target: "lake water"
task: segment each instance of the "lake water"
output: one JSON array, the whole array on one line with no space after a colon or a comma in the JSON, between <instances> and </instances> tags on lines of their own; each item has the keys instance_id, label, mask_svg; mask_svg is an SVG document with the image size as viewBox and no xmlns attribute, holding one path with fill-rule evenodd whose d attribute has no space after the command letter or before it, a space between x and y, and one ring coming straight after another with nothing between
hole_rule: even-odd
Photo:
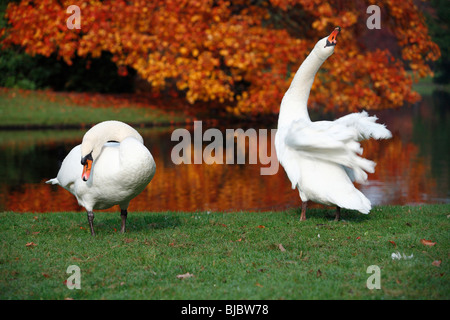
<instances>
[{"instance_id":1,"label":"lake water","mask_svg":"<svg viewBox=\"0 0 450 320\"><path fill-rule=\"evenodd\" d=\"M137 128L144 138L145 143L155 159L157 166L155 177L146 189L130 203L129 211L204 211L208 210L235 211L251 211L282 210L293 207L299 207L301 203L297 191L292 189L282 166L275 175L260 175L260 169L269 165L249 164L249 154L256 151L249 146L239 151L246 155L245 164L174 164L171 158L172 149L179 143L171 140L172 133L177 127L159 128ZM376 115L393 132L393 138L389 140L363 142L364 157L377 162L376 173L369 175L369 181L366 185L358 186L374 205L437 203L450 203L449 183L450 143L449 93L435 93L414 106L368 113ZM45 181L56 176L62 160L73 147L80 143L85 130L19 130L15 131L0 131L0 211L33 212L84 211L69 192L58 186L46 185ZM276 126L255 128L266 129L267 135L259 135L258 139L266 139L268 156L274 137L270 130ZM227 125L223 127L203 124L203 131L213 127L221 130L239 128L246 130L250 125L244 126ZM191 132L193 138L193 127L185 127ZM200 149L211 143L206 141ZM196 146L192 145L193 152L203 150L195 150ZM119 210L115 207L109 210Z\"/></svg>"}]
</instances>

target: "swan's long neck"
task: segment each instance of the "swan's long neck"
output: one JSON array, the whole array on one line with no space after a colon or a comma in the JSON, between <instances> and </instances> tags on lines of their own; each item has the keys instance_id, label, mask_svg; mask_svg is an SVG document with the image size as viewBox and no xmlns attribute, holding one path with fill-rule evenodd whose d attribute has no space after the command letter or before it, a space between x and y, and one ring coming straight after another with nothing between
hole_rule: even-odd
<instances>
[{"instance_id":1,"label":"swan's long neck","mask_svg":"<svg viewBox=\"0 0 450 320\"><path fill-rule=\"evenodd\" d=\"M315 76L317 72L325 60L320 59L317 55L313 50L304 61L298 70L288 90L292 94L298 97L298 101L301 105L306 107L311 88L314 81Z\"/></svg>"},{"instance_id":2,"label":"swan's long neck","mask_svg":"<svg viewBox=\"0 0 450 320\"><path fill-rule=\"evenodd\" d=\"M117 121L106 121L101 123L100 123L93 127L84 135L82 144L81 145L82 157L92 152L92 156L94 160L100 155L102 148L104 144L110 141L122 142L125 139L129 137L133 137L141 143L143 143L143 138L135 129L128 125L124 123Z\"/></svg>"},{"instance_id":3,"label":"swan's long neck","mask_svg":"<svg viewBox=\"0 0 450 320\"><path fill-rule=\"evenodd\" d=\"M279 121L279 125L288 122L298 119L310 119L307 108L307 103L312 85L317 72L325 60L320 58L313 50L303 62L295 75L293 80L282 101L280 109Z\"/></svg>"}]
</instances>

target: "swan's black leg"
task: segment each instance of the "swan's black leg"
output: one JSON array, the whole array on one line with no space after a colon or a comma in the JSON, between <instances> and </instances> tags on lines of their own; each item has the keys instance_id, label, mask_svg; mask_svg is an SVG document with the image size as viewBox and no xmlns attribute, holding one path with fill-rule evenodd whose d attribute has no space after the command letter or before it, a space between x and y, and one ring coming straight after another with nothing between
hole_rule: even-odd
<instances>
[{"instance_id":1,"label":"swan's black leg","mask_svg":"<svg viewBox=\"0 0 450 320\"><path fill-rule=\"evenodd\" d=\"M91 234L93 236L95 236L94 227L93 228L94 213L91 211L87 211L88 222L89 222Z\"/></svg>"},{"instance_id":2,"label":"swan's black leg","mask_svg":"<svg viewBox=\"0 0 450 320\"><path fill-rule=\"evenodd\" d=\"M125 208L125 210L121 209L121 217L122 221L121 228L121 232L124 233L126 228L127 211Z\"/></svg>"},{"instance_id":3,"label":"swan's black leg","mask_svg":"<svg viewBox=\"0 0 450 320\"><path fill-rule=\"evenodd\" d=\"M335 221L339 221L340 219L340 211L341 209L342 208L338 207L336 209L336 214Z\"/></svg>"},{"instance_id":4,"label":"swan's black leg","mask_svg":"<svg viewBox=\"0 0 450 320\"><path fill-rule=\"evenodd\" d=\"M307 201L303 201L305 202L302 202L302 207L300 221L302 221L306 220L306 215Z\"/></svg>"}]
</instances>

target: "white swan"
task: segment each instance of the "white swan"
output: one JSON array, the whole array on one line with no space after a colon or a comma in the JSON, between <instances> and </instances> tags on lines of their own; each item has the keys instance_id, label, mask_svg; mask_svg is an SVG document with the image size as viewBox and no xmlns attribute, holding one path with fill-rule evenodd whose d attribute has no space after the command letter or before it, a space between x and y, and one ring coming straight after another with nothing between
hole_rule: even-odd
<instances>
[{"instance_id":1,"label":"white swan","mask_svg":"<svg viewBox=\"0 0 450 320\"><path fill-rule=\"evenodd\" d=\"M156 167L154 159L148 149L144 146L142 137L134 128L120 121L104 121L94 126L84 134L82 144L73 148L63 161L56 178L49 180L45 183L58 184L73 194L77 199L79 204L86 209L90 226L91 234L95 235L93 226L94 214L93 209L107 209L117 204L120 206L122 219L121 232L125 232L125 227L129 202L141 192L142 192L154 176Z\"/></svg>"},{"instance_id":2,"label":"white swan","mask_svg":"<svg viewBox=\"0 0 450 320\"><path fill-rule=\"evenodd\" d=\"M375 162L360 157L362 150L358 141L371 138L380 139L386 139L392 136L390 131L383 125L376 123L377 118L373 116L369 117L366 112L349 114L334 121L322 121L312 122L309 117L307 107L307 101L315 75L322 64L333 52L340 29L338 26L331 35L320 40L299 68L289 88L282 99L275 142L277 156L292 184L292 188L298 188L302 204L302 210L300 220L306 220L306 207L309 200L327 205L337 205L336 220L340 219L340 208L357 210L365 214L369 213L371 209L371 202L353 185L352 180L362 184L367 181L367 172L374 173Z\"/></svg>"}]
</instances>

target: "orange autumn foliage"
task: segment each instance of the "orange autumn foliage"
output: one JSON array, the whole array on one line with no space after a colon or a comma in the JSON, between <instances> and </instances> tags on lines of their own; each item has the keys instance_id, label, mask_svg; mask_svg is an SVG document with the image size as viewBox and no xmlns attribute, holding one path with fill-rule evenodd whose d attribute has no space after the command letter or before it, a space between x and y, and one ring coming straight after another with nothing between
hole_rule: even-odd
<instances>
[{"instance_id":1,"label":"orange autumn foliage","mask_svg":"<svg viewBox=\"0 0 450 320\"><path fill-rule=\"evenodd\" d=\"M381 9L381 31L367 29L367 3L362 1L275 0L263 1L155 0L151 1L97 0L73 1L40 0L18 2L10 2L6 12L8 26L0 31L0 42L4 47L18 45L31 55L39 54L47 57L54 54L69 64L77 56L89 59L98 57L104 52L111 53L121 75L126 73L126 67L135 69L139 77L147 81L155 92L165 89L176 89L189 103L212 102L214 107L224 109L236 115L278 114L280 101L299 65L314 46L317 40L327 35L336 25L342 28L334 55L322 67L311 92L310 106L327 110L352 111L363 108L373 110L400 106L407 102L416 102L420 96L412 90L413 76L417 79L432 74L429 64L440 56L440 49L431 40L422 14L412 1L381 0L376 3ZM380 31L390 36L400 55L394 56L387 47L368 49L368 44L376 37L380 38ZM68 30L66 8L74 4L81 8L81 29ZM412 69L412 76L405 70Z\"/></svg>"}]
</instances>

